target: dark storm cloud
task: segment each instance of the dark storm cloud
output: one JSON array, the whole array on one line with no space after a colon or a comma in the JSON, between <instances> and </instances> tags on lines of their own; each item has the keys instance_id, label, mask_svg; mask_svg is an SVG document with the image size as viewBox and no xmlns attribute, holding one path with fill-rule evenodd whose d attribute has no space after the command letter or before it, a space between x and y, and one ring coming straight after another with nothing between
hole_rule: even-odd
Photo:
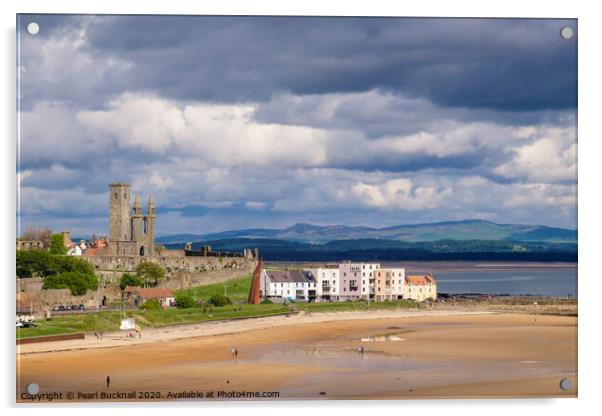
<instances>
[{"instance_id":1,"label":"dark storm cloud","mask_svg":"<svg viewBox=\"0 0 602 416\"><path fill-rule=\"evenodd\" d=\"M576 38L568 41L560 38L559 30L562 25L577 26L575 21L549 20L516 20L357 18L136 16L113 16L96 20L88 26L87 34L91 47L98 53L109 53L134 63L135 88L155 91L162 95L177 99L227 101L264 101L276 92L287 91L297 95L368 91L376 88L427 99L441 106L518 110L564 109L576 106Z\"/></svg>"}]
</instances>

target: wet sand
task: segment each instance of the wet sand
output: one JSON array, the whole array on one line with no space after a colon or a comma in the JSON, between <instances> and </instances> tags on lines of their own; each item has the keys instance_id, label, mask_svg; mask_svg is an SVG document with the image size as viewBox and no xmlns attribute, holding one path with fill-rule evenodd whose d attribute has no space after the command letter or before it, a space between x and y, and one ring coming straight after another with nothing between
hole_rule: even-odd
<instances>
[{"instance_id":1,"label":"wet sand","mask_svg":"<svg viewBox=\"0 0 602 416\"><path fill-rule=\"evenodd\" d=\"M577 319L573 317L501 314L444 314L439 312L420 316L370 317L363 319L328 319L316 322L307 317L296 322L290 319L287 325L265 325L244 330L244 322L237 323L242 328L222 328L198 337L193 330L187 338L154 338L150 335L148 341L129 345L50 352L32 352L18 356L19 375L17 401L29 402L20 394L28 383L35 382L40 386L40 393L63 393L63 400L69 401L67 394L90 393L90 400L102 400L101 393L112 393L114 400L129 400L122 394L135 391L133 399L179 399L183 392L212 392L215 399L219 392L278 392L279 399L309 399L517 397L577 397ZM558 387L561 378L570 378L573 388L565 393ZM238 357L233 357L229 349L238 347ZM104 382L108 374L112 380L109 389ZM356 351L363 346L365 353Z\"/></svg>"}]
</instances>

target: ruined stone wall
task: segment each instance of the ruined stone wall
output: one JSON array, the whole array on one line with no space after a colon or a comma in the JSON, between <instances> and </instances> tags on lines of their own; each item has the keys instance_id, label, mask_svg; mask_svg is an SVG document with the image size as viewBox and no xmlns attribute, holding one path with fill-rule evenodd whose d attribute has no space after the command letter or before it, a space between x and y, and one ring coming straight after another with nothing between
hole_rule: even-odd
<instances>
[{"instance_id":1,"label":"ruined stone wall","mask_svg":"<svg viewBox=\"0 0 602 416\"><path fill-rule=\"evenodd\" d=\"M16 284L16 288L17 292L37 292L41 291L44 283L43 278L24 278L22 279L17 279Z\"/></svg>"},{"instance_id":2,"label":"ruined stone wall","mask_svg":"<svg viewBox=\"0 0 602 416\"><path fill-rule=\"evenodd\" d=\"M101 256L93 257L83 257L94 265L96 275L99 279L99 289L95 291L89 291L83 296L72 296L68 289L42 289L43 283L43 278L17 279L17 297L28 304L32 304L36 313L40 313L55 306L84 304L87 309L95 309L106 295L107 304L121 300L121 293L118 283L124 272L133 272L138 264L143 261L152 261L164 267L166 271L166 279L159 285L174 291L191 287L220 282L251 274L256 266L257 261L243 258L214 258L174 256L147 258L141 257Z\"/></svg>"},{"instance_id":3,"label":"ruined stone wall","mask_svg":"<svg viewBox=\"0 0 602 416\"><path fill-rule=\"evenodd\" d=\"M250 264L255 264L254 260L238 257L190 257L177 255L174 253L168 253L168 255L157 256L153 257L129 256L86 256L81 257L92 264L97 272L108 271L129 272L133 272L141 262L152 262L160 265L165 269L167 273L178 271L200 272L213 271L225 269L235 269L248 266Z\"/></svg>"}]
</instances>

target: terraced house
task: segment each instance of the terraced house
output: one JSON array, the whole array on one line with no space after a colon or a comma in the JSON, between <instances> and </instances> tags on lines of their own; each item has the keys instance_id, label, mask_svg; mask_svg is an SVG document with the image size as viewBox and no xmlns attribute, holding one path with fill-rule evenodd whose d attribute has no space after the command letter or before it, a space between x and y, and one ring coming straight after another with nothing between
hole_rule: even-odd
<instances>
[{"instance_id":1,"label":"terraced house","mask_svg":"<svg viewBox=\"0 0 602 416\"><path fill-rule=\"evenodd\" d=\"M379 269L374 272L373 286L375 295L374 298L377 301L383 301L403 299L405 280L405 269L401 268L388 268L384 269Z\"/></svg>"},{"instance_id":2,"label":"terraced house","mask_svg":"<svg viewBox=\"0 0 602 416\"><path fill-rule=\"evenodd\" d=\"M339 291L340 285L340 273L338 264L314 269L309 269L315 277L317 282L317 290L316 292L318 301L338 301L340 293Z\"/></svg>"},{"instance_id":3,"label":"terraced house","mask_svg":"<svg viewBox=\"0 0 602 416\"><path fill-rule=\"evenodd\" d=\"M299 270L287 271L267 271L264 269L261 276L260 297L276 301L305 301L312 302L316 300L317 294L317 283L316 279L311 271L303 271Z\"/></svg>"},{"instance_id":4,"label":"terraced house","mask_svg":"<svg viewBox=\"0 0 602 416\"><path fill-rule=\"evenodd\" d=\"M405 299L420 301L428 299L436 299L437 295L436 281L431 274L423 276L412 275L406 276L405 268L383 268L377 263L356 263L346 262L338 265L330 265L311 269L287 271L275 271L263 270L261 277L261 297L276 301L287 301L330 302L359 300L390 301Z\"/></svg>"}]
</instances>

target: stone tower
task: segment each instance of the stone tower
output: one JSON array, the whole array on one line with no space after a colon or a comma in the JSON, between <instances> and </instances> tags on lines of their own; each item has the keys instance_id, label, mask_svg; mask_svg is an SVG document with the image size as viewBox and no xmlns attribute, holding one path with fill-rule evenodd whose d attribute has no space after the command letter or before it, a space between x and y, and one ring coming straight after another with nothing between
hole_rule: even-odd
<instances>
[{"instance_id":1,"label":"stone tower","mask_svg":"<svg viewBox=\"0 0 602 416\"><path fill-rule=\"evenodd\" d=\"M136 194L134 201L132 212L131 223L132 240L137 242L141 244L145 244L145 237L143 233L143 217L138 196Z\"/></svg>"},{"instance_id":2,"label":"stone tower","mask_svg":"<svg viewBox=\"0 0 602 416\"><path fill-rule=\"evenodd\" d=\"M114 183L109 185L109 239L111 250L111 254L116 255L119 241L127 241L131 239L130 216L130 185L123 183Z\"/></svg>"},{"instance_id":3,"label":"stone tower","mask_svg":"<svg viewBox=\"0 0 602 416\"><path fill-rule=\"evenodd\" d=\"M146 214L144 217L144 231L146 238L146 255L150 256L154 256L154 230L155 208L154 203L151 195L150 194L148 201L146 212Z\"/></svg>"}]
</instances>

